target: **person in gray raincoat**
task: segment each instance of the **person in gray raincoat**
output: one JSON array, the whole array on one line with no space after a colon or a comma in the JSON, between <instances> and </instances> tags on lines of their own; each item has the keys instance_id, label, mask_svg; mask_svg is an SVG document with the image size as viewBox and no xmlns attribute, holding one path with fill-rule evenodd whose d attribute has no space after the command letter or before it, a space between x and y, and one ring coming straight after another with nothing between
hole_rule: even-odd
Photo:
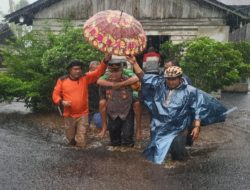
<instances>
[{"instance_id":1,"label":"person in gray raincoat","mask_svg":"<svg viewBox=\"0 0 250 190\"><path fill-rule=\"evenodd\" d=\"M194 140L198 138L200 131L200 126L218 122L222 122L225 121L227 110L219 101L202 91L192 86L188 85L182 77L183 72L181 68L177 66L173 66L167 69L162 76L151 74L144 74L134 58L134 70L141 80L142 84L142 94L144 103L149 110L152 117L150 125L150 135L151 139L150 142L143 153L147 159L157 164L163 163L167 153L171 153L172 159L175 160L183 160L187 157L187 152L185 148L186 142L187 127L193 122L194 127L191 134Z\"/></svg>"}]
</instances>

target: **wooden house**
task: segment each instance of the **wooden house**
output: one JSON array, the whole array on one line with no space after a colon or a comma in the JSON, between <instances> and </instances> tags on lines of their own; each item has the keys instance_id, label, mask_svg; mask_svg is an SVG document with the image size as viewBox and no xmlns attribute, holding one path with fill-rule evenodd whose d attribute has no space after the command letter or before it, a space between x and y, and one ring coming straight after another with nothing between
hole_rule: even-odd
<instances>
[{"instance_id":1,"label":"wooden house","mask_svg":"<svg viewBox=\"0 0 250 190\"><path fill-rule=\"evenodd\" d=\"M109 9L116 10L121 10L132 15L142 23L148 37L148 44L154 44L158 48L159 44L167 40L171 40L176 43L202 36L208 36L219 41L227 41L229 38L229 32L247 24L250 20L250 16L249 12L245 10L243 11L232 6L226 5L218 0L39 0L31 4L4 17L10 22L14 22L18 24L23 24L32 25L33 30L42 30L47 27L51 28L54 32L60 30L62 26L62 20L69 19L75 27L82 27L85 21L94 14L100 11Z\"/></svg>"}]
</instances>

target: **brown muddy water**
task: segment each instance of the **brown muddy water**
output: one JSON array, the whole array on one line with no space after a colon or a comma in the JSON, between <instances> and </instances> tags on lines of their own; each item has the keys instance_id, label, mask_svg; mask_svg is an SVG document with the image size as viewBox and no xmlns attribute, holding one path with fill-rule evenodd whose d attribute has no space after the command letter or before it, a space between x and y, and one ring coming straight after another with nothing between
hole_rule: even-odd
<instances>
[{"instance_id":1,"label":"brown muddy water","mask_svg":"<svg viewBox=\"0 0 250 190\"><path fill-rule=\"evenodd\" d=\"M249 189L250 181L250 164L249 157L250 152L249 148L250 138L250 94L223 94L222 98L222 102L229 107L237 106L238 110L232 113L226 122L202 128L202 132L199 140L189 149L190 157L187 161L181 162L173 162L168 158L166 164L160 165L156 165L146 161L141 154L149 139L149 131L148 127L149 119L145 110L143 117L143 140L137 143L135 148L115 150L108 146L109 142L108 136L102 140L96 137L97 131L93 130L89 132L89 143L87 149L83 150L79 150L66 145L63 139L63 120L57 113L53 114L32 114L19 103L13 103L12 105L0 104L0 189L71 189L124 190L177 189Z\"/></svg>"}]
</instances>

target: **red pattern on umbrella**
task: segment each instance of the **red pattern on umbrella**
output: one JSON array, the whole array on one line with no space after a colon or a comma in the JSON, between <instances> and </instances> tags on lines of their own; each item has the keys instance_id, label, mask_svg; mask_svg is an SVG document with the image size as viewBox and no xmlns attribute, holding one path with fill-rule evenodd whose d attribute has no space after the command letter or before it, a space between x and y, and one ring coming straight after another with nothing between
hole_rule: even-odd
<instances>
[{"instance_id":1,"label":"red pattern on umbrella","mask_svg":"<svg viewBox=\"0 0 250 190\"><path fill-rule=\"evenodd\" d=\"M118 55L134 55L138 54L142 52L146 46L146 35L142 27L141 23L132 16L126 13L116 10L108 10L99 12L87 20L84 25L83 29L83 33L86 39L95 47L101 51L106 53Z\"/></svg>"}]
</instances>

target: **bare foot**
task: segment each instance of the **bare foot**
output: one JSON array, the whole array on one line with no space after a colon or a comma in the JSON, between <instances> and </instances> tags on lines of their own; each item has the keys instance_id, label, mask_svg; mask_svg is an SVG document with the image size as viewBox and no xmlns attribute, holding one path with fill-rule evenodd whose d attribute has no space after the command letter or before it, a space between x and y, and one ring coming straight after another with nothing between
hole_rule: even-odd
<instances>
[{"instance_id":1,"label":"bare foot","mask_svg":"<svg viewBox=\"0 0 250 190\"><path fill-rule=\"evenodd\" d=\"M101 131L97 136L100 138L104 138L106 134L106 131L105 130L101 130Z\"/></svg>"}]
</instances>

